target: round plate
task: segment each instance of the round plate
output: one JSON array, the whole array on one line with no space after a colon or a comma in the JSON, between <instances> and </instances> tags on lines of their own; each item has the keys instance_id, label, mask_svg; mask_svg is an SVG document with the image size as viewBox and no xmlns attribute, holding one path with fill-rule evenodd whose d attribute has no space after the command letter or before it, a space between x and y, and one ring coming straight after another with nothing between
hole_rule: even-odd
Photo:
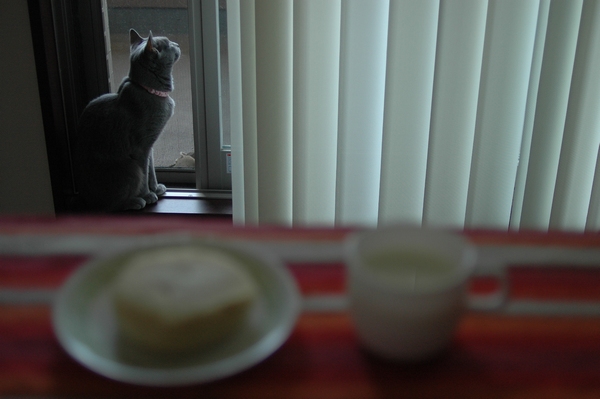
<instances>
[{"instance_id":1,"label":"round plate","mask_svg":"<svg viewBox=\"0 0 600 399\"><path fill-rule=\"evenodd\" d=\"M249 246L212 241L186 241L159 245L159 247L190 246L216 248L226 252L237 259L255 279L259 287L260 294L243 327L228 340L208 349L192 351L181 356L159 358L131 345L125 344L119 334L110 294L112 283L118 273L131 257L140 253L145 248L140 248L94 259L76 271L61 289L53 308L53 326L59 342L74 359L95 372L113 379L136 384L158 386L172 386L206 382L235 374L258 363L270 355L284 343L293 329L300 310L300 296L294 280L280 261ZM155 250L157 245L150 247Z\"/></svg>"}]
</instances>

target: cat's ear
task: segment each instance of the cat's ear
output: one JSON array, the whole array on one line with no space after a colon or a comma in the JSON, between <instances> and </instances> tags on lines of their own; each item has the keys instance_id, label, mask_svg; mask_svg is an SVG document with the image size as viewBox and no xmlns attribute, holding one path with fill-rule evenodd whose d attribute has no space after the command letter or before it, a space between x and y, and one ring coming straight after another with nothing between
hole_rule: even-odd
<instances>
[{"instance_id":1,"label":"cat's ear","mask_svg":"<svg viewBox=\"0 0 600 399\"><path fill-rule=\"evenodd\" d=\"M141 37L135 29L130 29L129 33L130 35L130 46L133 47L138 45L143 42L144 39Z\"/></svg>"},{"instance_id":2,"label":"cat's ear","mask_svg":"<svg viewBox=\"0 0 600 399\"><path fill-rule=\"evenodd\" d=\"M153 37L152 33L150 30L149 33L147 41L145 48L145 51L149 53L154 52L154 49L152 41Z\"/></svg>"}]
</instances>

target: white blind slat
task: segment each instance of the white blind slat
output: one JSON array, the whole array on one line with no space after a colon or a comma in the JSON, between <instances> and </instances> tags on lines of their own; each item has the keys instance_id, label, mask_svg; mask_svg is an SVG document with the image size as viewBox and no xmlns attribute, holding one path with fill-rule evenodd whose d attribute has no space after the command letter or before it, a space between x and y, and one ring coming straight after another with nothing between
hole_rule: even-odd
<instances>
[{"instance_id":1,"label":"white blind slat","mask_svg":"<svg viewBox=\"0 0 600 399\"><path fill-rule=\"evenodd\" d=\"M258 196L258 210L261 223L292 225L292 143L293 47L293 0L260 0L255 3L256 61L256 104L257 126Z\"/></svg>"},{"instance_id":2,"label":"white blind slat","mask_svg":"<svg viewBox=\"0 0 600 399\"><path fill-rule=\"evenodd\" d=\"M238 178L232 177L232 194L234 221L247 224L259 224L258 205L258 166L256 92L256 51L255 28L255 7L254 0L239 1L239 50L236 51L236 37L229 47L229 57L230 75L234 76L234 80L230 81L230 89L233 101L232 112L236 110L235 105L236 97L241 96L242 105L241 115L231 117L242 122L242 131L238 132L234 129L235 123L233 123L231 132L232 142L232 174L239 174ZM233 14L228 15L228 22L234 23L235 9ZM239 73L240 80L237 86L235 78ZM237 158L234 154L242 152L241 158ZM231 5L236 9L236 3ZM238 180L241 175L242 183ZM242 70L236 71L236 67ZM235 214L236 210L240 214Z\"/></svg>"},{"instance_id":3,"label":"white blind slat","mask_svg":"<svg viewBox=\"0 0 600 399\"><path fill-rule=\"evenodd\" d=\"M241 56L241 35L240 12L240 0L227 0L228 51L229 79L230 127L231 133L232 177L232 195L233 223L242 225L245 221L244 161L243 118L242 77Z\"/></svg>"},{"instance_id":4,"label":"white blind slat","mask_svg":"<svg viewBox=\"0 0 600 399\"><path fill-rule=\"evenodd\" d=\"M600 230L600 146L597 154L592 190L590 198L590 203L587 217L585 230L590 231L596 231Z\"/></svg>"},{"instance_id":5,"label":"white blind slat","mask_svg":"<svg viewBox=\"0 0 600 399\"><path fill-rule=\"evenodd\" d=\"M340 65L339 115L338 130L338 157L336 191L336 224L373 226L377 223L381 164L381 158L386 59L389 12L389 0L364 1L360 0L344 0L342 7Z\"/></svg>"},{"instance_id":6,"label":"white blind slat","mask_svg":"<svg viewBox=\"0 0 600 399\"><path fill-rule=\"evenodd\" d=\"M335 204L337 148L340 41L341 0L330 0L328 1L302 1L294 3L294 24L293 117L293 221L295 225L312 224L333 225L335 218Z\"/></svg>"},{"instance_id":7,"label":"white blind slat","mask_svg":"<svg viewBox=\"0 0 600 399\"><path fill-rule=\"evenodd\" d=\"M600 4L596 1L589 1L584 3L574 68L564 133L550 223L550 228L570 230L583 230L585 227L594 177L594 173L597 156L597 149L600 143Z\"/></svg>"},{"instance_id":8,"label":"white blind slat","mask_svg":"<svg viewBox=\"0 0 600 399\"><path fill-rule=\"evenodd\" d=\"M537 20L536 35L532 58L532 64L530 78L528 85L527 103L525 109L525 115L521 146L519 154L519 163L518 165L511 212L511 218L509 228L514 230L518 230L521 221L522 209L528 169L537 101L542 64L543 60L545 40L547 29L549 9L551 0L540 0L540 6Z\"/></svg>"},{"instance_id":9,"label":"white blind slat","mask_svg":"<svg viewBox=\"0 0 600 399\"><path fill-rule=\"evenodd\" d=\"M422 223L432 101L439 13L439 1L417 1L408 0L391 2L385 100L384 133L383 137L379 224L397 222L417 224Z\"/></svg>"},{"instance_id":10,"label":"white blind slat","mask_svg":"<svg viewBox=\"0 0 600 399\"><path fill-rule=\"evenodd\" d=\"M477 0L447 0L440 3L440 20L435 71L433 102L424 206L424 223L428 225L460 227L464 227L476 119L479 88L486 23L487 3Z\"/></svg>"},{"instance_id":11,"label":"white blind slat","mask_svg":"<svg viewBox=\"0 0 600 399\"><path fill-rule=\"evenodd\" d=\"M529 162L520 224L520 228L537 229L547 229L549 225L552 203L556 180L563 133L564 129L576 47L582 8L582 0L552 1L550 5L542 68L541 72Z\"/></svg>"},{"instance_id":12,"label":"white blind slat","mask_svg":"<svg viewBox=\"0 0 600 399\"><path fill-rule=\"evenodd\" d=\"M508 0L489 2L488 19L481 85L479 98L477 124L467 210L466 224L471 227L504 228L509 224L523 132L525 113L539 7L539 1Z\"/></svg>"}]
</instances>

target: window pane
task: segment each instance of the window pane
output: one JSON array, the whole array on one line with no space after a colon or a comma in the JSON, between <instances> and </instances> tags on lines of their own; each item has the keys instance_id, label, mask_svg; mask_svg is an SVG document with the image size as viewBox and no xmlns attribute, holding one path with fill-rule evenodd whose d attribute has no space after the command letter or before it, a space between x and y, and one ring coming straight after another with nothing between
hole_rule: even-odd
<instances>
[{"instance_id":1,"label":"window pane","mask_svg":"<svg viewBox=\"0 0 600 399\"><path fill-rule=\"evenodd\" d=\"M108 53L109 67L112 71L111 78L111 91L116 92L121 81L129 72L129 29L133 28L142 36L146 38L150 29L154 36L166 36L180 45L182 55L180 59L175 65L173 71L175 89L171 96L176 104L174 115L170 119L154 147L154 159L156 167L174 167L178 159L177 166L182 165L193 168L194 145L193 132L192 103L189 48L187 0L107 0L107 11L110 48ZM182 154L188 155L182 158Z\"/></svg>"}]
</instances>

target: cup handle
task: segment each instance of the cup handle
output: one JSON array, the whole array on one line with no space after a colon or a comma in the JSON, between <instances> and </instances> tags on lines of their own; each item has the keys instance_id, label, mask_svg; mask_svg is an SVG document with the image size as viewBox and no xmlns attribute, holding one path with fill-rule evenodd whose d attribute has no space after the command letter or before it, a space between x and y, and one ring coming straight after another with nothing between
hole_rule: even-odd
<instances>
[{"instance_id":1,"label":"cup handle","mask_svg":"<svg viewBox=\"0 0 600 399\"><path fill-rule=\"evenodd\" d=\"M495 281L494 289L488 292L482 293L475 293L470 290L468 294L467 301L468 308L472 310L483 311L499 311L503 308L507 301L509 288L508 280L505 268L503 264L481 264L476 266L472 276L473 279L489 278Z\"/></svg>"}]
</instances>

